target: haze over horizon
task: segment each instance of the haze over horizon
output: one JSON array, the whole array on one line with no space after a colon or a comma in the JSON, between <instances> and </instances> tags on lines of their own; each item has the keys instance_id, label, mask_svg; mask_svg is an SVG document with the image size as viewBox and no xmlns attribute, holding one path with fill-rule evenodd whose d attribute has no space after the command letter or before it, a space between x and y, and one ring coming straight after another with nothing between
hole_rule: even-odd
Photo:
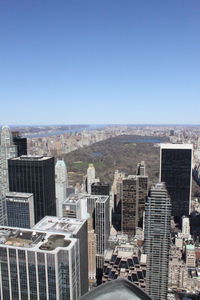
<instances>
[{"instance_id":1,"label":"haze over horizon","mask_svg":"<svg viewBox=\"0 0 200 300\"><path fill-rule=\"evenodd\" d=\"M0 59L0 82L1 116L0 123L16 125L27 124L33 125L62 124L153 124L194 125L199 123L200 99L200 2L196 0L192 1L180 0L170 0L166 2L155 0L149 2L142 0L86 0L32 1L0 0L0 34L1 38Z\"/></svg>"}]
</instances>

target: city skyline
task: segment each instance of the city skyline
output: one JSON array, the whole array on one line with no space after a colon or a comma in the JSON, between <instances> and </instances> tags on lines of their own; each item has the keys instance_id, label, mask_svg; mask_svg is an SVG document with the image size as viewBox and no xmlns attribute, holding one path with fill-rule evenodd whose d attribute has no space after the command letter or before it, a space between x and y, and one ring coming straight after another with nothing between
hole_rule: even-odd
<instances>
[{"instance_id":1,"label":"city skyline","mask_svg":"<svg viewBox=\"0 0 200 300\"><path fill-rule=\"evenodd\" d=\"M200 107L199 94L200 62L199 58L200 48L199 34L200 24L200 1L169 1L165 3L155 0L150 3L139 1L104 1L79 0L54 2L50 0L48 4L38 1L4 1L0 2L0 32L3 45L0 50L0 61L1 65L0 76L2 87L0 92L2 117L0 123L9 124L115 124L167 124L198 124L198 111Z\"/></svg>"}]
</instances>

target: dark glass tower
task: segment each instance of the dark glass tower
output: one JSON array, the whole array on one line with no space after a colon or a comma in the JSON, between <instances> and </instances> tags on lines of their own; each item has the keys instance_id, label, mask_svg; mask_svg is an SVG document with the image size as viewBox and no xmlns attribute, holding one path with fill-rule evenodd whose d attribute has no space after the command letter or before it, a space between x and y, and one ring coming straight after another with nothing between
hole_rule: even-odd
<instances>
[{"instance_id":1,"label":"dark glass tower","mask_svg":"<svg viewBox=\"0 0 200 300\"><path fill-rule=\"evenodd\" d=\"M171 199L172 207L172 216L176 217L180 217L184 215L188 216L190 209L191 192L192 182L192 154L193 146L190 144L161 144L160 153L160 181L165 182L169 195Z\"/></svg>"},{"instance_id":2,"label":"dark glass tower","mask_svg":"<svg viewBox=\"0 0 200 300\"><path fill-rule=\"evenodd\" d=\"M16 158L8 160L9 180L9 187L11 192L18 192L33 193L34 199L34 203L35 223L42 219L46 215L52 216L56 216L56 208L55 185L55 166L54 157L32 156L23 156Z\"/></svg>"},{"instance_id":3,"label":"dark glass tower","mask_svg":"<svg viewBox=\"0 0 200 300\"><path fill-rule=\"evenodd\" d=\"M13 138L13 142L15 146L16 144L17 148L17 156L26 155L27 155L27 138L22 138L19 133L20 132L12 132Z\"/></svg>"}]
</instances>

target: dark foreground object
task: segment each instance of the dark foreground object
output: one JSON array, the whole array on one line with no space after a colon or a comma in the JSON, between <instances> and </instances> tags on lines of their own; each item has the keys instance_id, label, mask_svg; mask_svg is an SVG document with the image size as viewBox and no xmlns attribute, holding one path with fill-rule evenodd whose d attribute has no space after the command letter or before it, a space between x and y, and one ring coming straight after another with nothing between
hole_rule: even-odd
<instances>
[{"instance_id":1,"label":"dark foreground object","mask_svg":"<svg viewBox=\"0 0 200 300\"><path fill-rule=\"evenodd\" d=\"M101 285L86 294L82 297L81 296L80 300L133 300L153 300L147 294L138 287L129 281L124 279L117 279Z\"/></svg>"}]
</instances>

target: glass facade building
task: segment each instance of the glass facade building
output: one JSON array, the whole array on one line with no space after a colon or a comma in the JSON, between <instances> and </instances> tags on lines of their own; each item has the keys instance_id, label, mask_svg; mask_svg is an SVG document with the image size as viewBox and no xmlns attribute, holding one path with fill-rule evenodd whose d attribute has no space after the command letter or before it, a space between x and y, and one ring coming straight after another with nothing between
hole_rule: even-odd
<instances>
[{"instance_id":1,"label":"glass facade building","mask_svg":"<svg viewBox=\"0 0 200 300\"><path fill-rule=\"evenodd\" d=\"M10 227L0 227L0 279L1 285L0 292L1 300L39 300L75 300L80 298L80 263L79 246L78 239L70 238L68 234L48 233L40 231L34 231Z\"/></svg>"},{"instance_id":2,"label":"glass facade building","mask_svg":"<svg viewBox=\"0 0 200 300\"><path fill-rule=\"evenodd\" d=\"M144 250L147 257L146 287L147 293L155 300L167 300L168 282L169 251L170 245L170 229L171 209L171 205L169 196L164 183L159 183L154 186L150 189L150 194L145 205L145 220L144 243Z\"/></svg>"},{"instance_id":3,"label":"glass facade building","mask_svg":"<svg viewBox=\"0 0 200 300\"><path fill-rule=\"evenodd\" d=\"M34 201L34 205L35 223L41 220L46 215L56 216L56 207L55 184L55 166L54 157L32 156L23 156L8 160L9 178L9 185L10 191L15 192L29 193L33 193Z\"/></svg>"},{"instance_id":4,"label":"glass facade building","mask_svg":"<svg viewBox=\"0 0 200 300\"><path fill-rule=\"evenodd\" d=\"M10 192L6 194L6 204L7 224L9 226L25 228L31 228L33 227L35 223L34 218L34 211L33 194L25 193Z\"/></svg>"},{"instance_id":5,"label":"glass facade building","mask_svg":"<svg viewBox=\"0 0 200 300\"><path fill-rule=\"evenodd\" d=\"M193 146L190 144L161 144L160 151L160 181L165 182L169 195L171 199L172 207L172 216L177 217L188 216L190 212L191 193L192 185L192 160Z\"/></svg>"}]
</instances>

